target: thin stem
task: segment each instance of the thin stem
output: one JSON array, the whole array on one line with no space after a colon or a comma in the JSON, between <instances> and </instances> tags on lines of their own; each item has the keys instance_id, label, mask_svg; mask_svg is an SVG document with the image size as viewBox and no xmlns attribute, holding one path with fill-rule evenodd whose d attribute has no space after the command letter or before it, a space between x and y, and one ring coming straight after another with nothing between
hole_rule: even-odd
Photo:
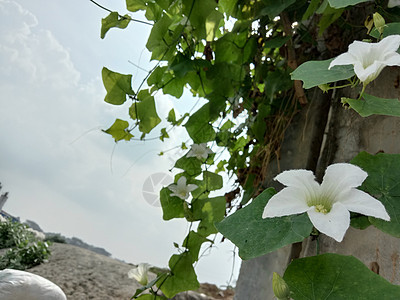
<instances>
[{"instance_id":1,"label":"thin stem","mask_svg":"<svg viewBox=\"0 0 400 300\"><path fill-rule=\"evenodd\" d=\"M358 99L359 100L360 100L366 88L367 84L363 84L363 87Z\"/></svg>"},{"instance_id":2,"label":"thin stem","mask_svg":"<svg viewBox=\"0 0 400 300\"><path fill-rule=\"evenodd\" d=\"M336 86L330 87L326 90L336 89L339 88L349 87L347 86L353 86L353 83L349 83L349 84L342 85L340 86Z\"/></svg>"},{"instance_id":3,"label":"thin stem","mask_svg":"<svg viewBox=\"0 0 400 300\"><path fill-rule=\"evenodd\" d=\"M125 19L130 19L128 20L132 21L148 25L153 26L153 24L145 21L143 21L129 17L124 16L120 15L119 16L120 18ZM91 2L102 9L107 11L111 13L113 11L101 5L93 0L88 0Z\"/></svg>"},{"instance_id":4,"label":"thin stem","mask_svg":"<svg viewBox=\"0 0 400 300\"><path fill-rule=\"evenodd\" d=\"M321 236L317 235L316 240L316 255L319 255L320 253L320 242L319 237Z\"/></svg>"}]
</instances>

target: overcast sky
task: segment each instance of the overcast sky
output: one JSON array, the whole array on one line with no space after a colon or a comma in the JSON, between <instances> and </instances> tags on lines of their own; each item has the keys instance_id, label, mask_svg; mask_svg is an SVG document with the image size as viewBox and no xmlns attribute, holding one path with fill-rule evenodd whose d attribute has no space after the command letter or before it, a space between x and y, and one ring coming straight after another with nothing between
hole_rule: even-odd
<instances>
[{"instance_id":1,"label":"overcast sky","mask_svg":"<svg viewBox=\"0 0 400 300\"><path fill-rule=\"evenodd\" d=\"M105 91L101 79L101 70L103 66L117 72L134 75L133 86L136 87L147 74L128 62L129 60L145 69L150 69L149 54L143 50L151 27L143 24L131 23L126 30L111 29L104 40L100 39L100 22L108 13L95 6L88 0L0 0L0 136L0 181L3 186L2 192L9 191L9 200L2 209L13 215L35 221L47 232L59 232L69 237L76 236L91 244L103 247L115 257L134 263L146 262L161 267L166 266L171 254L176 253L172 242L181 243L187 232L187 223L182 220L163 222L161 208L149 205L144 198L142 192L145 179L156 173L164 173L166 180L174 158L179 157L178 150L169 151L166 156L160 157L156 153L170 149L186 139L184 131L174 132L175 138L163 144L157 141L120 143L116 145L111 137L101 132L112 124L116 118L128 119L127 106L115 107L104 102ZM232 244L226 241L200 262L197 268L200 281L224 285L229 280L232 264ZM188 95L179 101L167 96L159 96L157 100L157 109L161 117L165 116L170 108L179 102L178 111L195 103ZM100 4L125 14L124 0L101 0ZM236 275L240 263L236 261Z\"/></svg>"}]
</instances>

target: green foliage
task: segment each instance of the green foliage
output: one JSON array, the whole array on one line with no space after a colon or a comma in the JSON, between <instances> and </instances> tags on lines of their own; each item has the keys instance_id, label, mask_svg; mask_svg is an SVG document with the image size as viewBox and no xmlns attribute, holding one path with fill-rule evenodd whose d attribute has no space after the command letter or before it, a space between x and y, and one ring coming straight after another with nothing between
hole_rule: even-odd
<instances>
[{"instance_id":1,"label":"green foliage","mask_svg":"<svg viewBox=\"0 0 400 300\"><path fill-rule=\"evenodd\" d=\"M291 297L296 300L309 299L349 299L370 300L381 299L394 300L400 298L400 287L392 284L380 276L371 271L361 262L352 256L344 256L336 254L325 254L316 256L293 260L286 271L283 278L289 286L292 293Z\"/></svg>"},{"instance_id":2,"label":"green foliage","mask_svg":"<svg viewBox=\"0 0 400 300\"><path fill-rule=\"evenodd\" d=\"M26 240L20 243L15 247L8 249L4 255L0 259L0 269L10 268L14 269L23 270L31 268L44 262L50 255L49 244L45 242L40 241L32 242Z\"/></svg>"},{"instance_id":3,"label":"green foliage","mask_svg":"<svg viewBox=\"0 0 400 300\"><path fill-rule=\"evenodd\" d=\"M28 240L32 240L33 236L32 232L27 231L25 225L17 222L8 221L6 222L0 222L0 249L13 247L18 245Z\"/></svg>"},{"instance_id":4,"label":"green foliage","mask_svg":"<svg viewBox=\"0 0 400 300\"><path fill-rule=\"evenodd\" d=\"M111 12L107 17L102 19L101 36L103 40L105 36L109 29L115 27L123 29L127 27L130 21L130 19L128 15L122 16L121 18L117 12Z\"/></svg>"},{"instance_id":5,"label":"green foliage","mask_svg":"<svg viewBox=\"0 0 400 300\"><path fill-rule=\"evenodd\" d=\"M192 263L196 262L198 259L200 249L203 243L207 242L207 241L211 242L211 241L194 231L190 231L183 243L184 247L187 248L192 259Z\"/></svg>"},{"instance_id":6,"label":"green foliage","mask_svg":"<svg viewBox=\"0 0 400 300\"><path fill-rule=\"evenodd\" d=\"M51 242L58 243L66 243L65 237L58 233L54 234L46 234L46 236L45 241L48 242L53 243Z\"/></svg>"},{"instance_id":7,"label":"green foliage","mask_svg":"<svg viewBox=\"0 0 400 300\"><path fill-rule=\"evenodd\" d=\"M35 236L31 231L27 230L26 226L20 223L11 221L0 222L0 248L10 248L0 258L0 269L10 268L22 270L38 265L46 260L50 255L49 244L38 239Z\"/></svg>"},{"instance_id":8,"label":"green foliage","mask_svg":"<svg viewBox=\"0 0 400 300\"><path fill-rule=\"evenodd\" d=\"M137 96L137 101L133 103L129 110L129 114L132 119L138 121L139 125L139 129L142 133L146 134L150 132L154 127L158 125L161 121L156 111L154 98L148 90L141 90Z\"/></svg>"},{"instance_id":9,"label":"green foliage","mask_svg":"<svg viewBox=\"0 0 400 300\"><path fill-rule=\"evenodd\" d=\"M400 154L390 154L380 153L376 155L372 155L365 152L360 152L351 162L354 164L359 166L368 173L368 177L364 182L361 187L363 191L367 192L382 202L391 219L389 222L371 217L368 218L370 223L382 231L387 233L396 237L400 237L400 187L398 183L400 164Z\"/></svg>"},{"instance_id":10,"label":"green foliage","mask_svg":"<svg viewBox=\"0 0 400 300\"><path fill-rule=\"evenodd\" d=\"M206 237L211 234L218 232L214 224L218 222L224 218L225 210L225 203L226 205L225 197L216 197L214 198L198 199L193 202L193 212L195 220L201 220L198 226L198 233L203 236Z\"/></svg>"},{"instance_id":11,"label":"green foliage","mask_svg":"<svg viewBox=\"0 0 400 300\"><path fill-rule=\"evenodd\" d=\"M188 290L195 290L200 286L195 272L192 263L193 259L189 253L190 252L185 252L179 255L173 255L169 262L169 266L172 271L165 280L162 285L158 284L161 290L167 298L171 298L180 292Z\"/></svg>"},{"instance_id":12,"label":"green foliage","mask_svg":"<svg viewBox=\"0 0 400 300\"><path fill-rule=\"evenodd\" d=\"M116 119L116 120L112 126L106 130L102 131L108 134L109 134L114 138L115 142L117 142L121 140L124 140L129 141L133 136L130 132L129 127L129 123L126 121L118 119Z\"/></svg>"},{"instance_id":13,"label":"green foliage","mask_svg":"<svg viewBox=\"0 0 400 300\"><path fill-rule=\"evenodd\" d=\"M268 201L276 192L271 188L266 190L256 198L254 199L252 203L244 208L239 210L216 225L218 230L227 238L231 240L239 249L239 254L242 259L250 259L271 252L291 243L298 242L309 236L313 227L306 214L288 216L286 217L262 219L262 213Z\"/></svg>"},{"instance_id":14,"label":"green foliage","mask_svg":"<svg viewBox=\"0 0 400 300\"><path fill-rule=\"evenodd\" d=\"M201 165L202 167L202 162L198 159L195 157L188 157L184 156L177 160L175 164L175 168L178 168L183 170L190 176L195 177L200 174L201 174L202 170Z\"/></svg>"},{"instance_id":15,"label":"green foliage","mask_svg":"<svg viewBox=\"0 0 400 300\"><path fill-rule=\"evenodd\" d=\"M146 0L126 0L126 6L129 11L134 12L138 11L139 10L145 10L146 8Z\"/></svg>"},{"instance_id":16,"label":"green foliage","mask_svg":"<svg viewBox=\"0 0 400 300\"><path fill-rule=\"evenodd\" d=\"M295 2L297 0L286 0L282 1L268 0L262 0L265 6L261 12L259 13L268 15L269 18L272 19L277 16L284 10Z\"/></svg>"},{"instance_id":17,"label":"green foliage","mask_svg":"<svg viewBox=\"0 0 400 300\"><path fill-rule=\"evenodd\" d=\"M347 7L352 5L356 5L356 4L368 1L369 0L328 0L331 7L338 8L342 8Z\"/></svg>"},{"instance_id":18,"label":"green foliage","mask_svg":"<svg viewBox=\"0 0 400 300\"><path fill-rule=\"evenodd\" d=\"M104 100L110 104L119 105L123 104L126 100L126 95L135 95L131 87L132 75L124 75L110 70L104 67L102 70L102 80L107 92L106 96Z\"/></svg>"},{"instance_id":19,"label":"green foliage","mask_svg":"<svg viewBox=\"0 0 400 300\"><path fill-rule=\"evenodd\" d=\"M373 115L382 115L395 116L400 117L400 101L397 99L386 99L377 97L363 93L363 100L360 99L342 98L342 103L346 103L363 117L367 117Z\"/></svg>"},{"instance_id":20,"label":"green foliage","mask_svg":"<svg viewBox=\"0 0 400 300\"><path fill-rule=\"evenodd\" d=\"M333 82L347 79L355 75L352 65L339 66L335 66L328 70L329 65L333 58L328 60L320 61L308 61L299 66L291 75L292 80L301 80L304 82L303 87L307 89L320 85Z\"/></svg>"},{"instance_id":21,"label":"green foliage","mask_svg":"<svg viewBox=\"0 0 400 300\"><path fill-rule=\"evenodd\" d=\"M163 212L163 219L165 220L169 220L175 218L183 218L184 216L184 208L183 203L185 202L181 199L175 196L170 196L171 192L167 188L163 188L160 192L160 200Z\"/></svg>"},{"instance_id":22,"label":"green foliage","mask_svg":"<svg viewBox=\"0 0 400 300\"><path fill-rule=\"evenodd\" d=\"M400 34L400 23L388 23L390 24L386 24L383 28L384 29L383 31L382 38L384 38L390 35L393 35ZM370 35L375 38L379 39L380 38L380 34L377 28L375 28L371 30Z\"/></svg>"}]
</instances>

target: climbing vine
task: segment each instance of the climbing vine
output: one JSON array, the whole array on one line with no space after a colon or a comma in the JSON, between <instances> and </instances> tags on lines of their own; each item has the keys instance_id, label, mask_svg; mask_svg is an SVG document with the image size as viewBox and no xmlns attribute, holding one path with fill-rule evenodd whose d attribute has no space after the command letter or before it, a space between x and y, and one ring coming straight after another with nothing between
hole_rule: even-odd
<instances>
[{"instance_id":1,"label":"climbing vine","mask_svg":"<svg viewBox=\"0 0 400 300\"><path fill-rule=\"evenodd\" d=\"M279 159L282 142L293 117L309 103L308 88L319 88L329 94L336 88L349 87L360 90L358 99L343 98L342 102L363 116L378 114L400 116L400 103L395 99L384 99L365 93L365 87L376 78L385 65L400 65L396 51L399 47L400 19L396 1L384 1L346 0L283 0L126 0L126 7L131 12L144 11L146 21L112 11L101 22L101 38L105 38L109 29L135 26L135 22L145 23L152 27L146 46L156 64L144 78L136 91L131 87L132 75L121 74L104 67L102 71L103 82L107 92L105 101L113 105L121 105L129 102L129 120L118 119L104 132L112 136L115 142L141 140L156 136L162 141L169 138L175 127L184 127L191 140L180 145L185 154L176 161L174 168L179 171L173 183L159 191L164 220L184 217L190 224L190 229L182 244L176 244L179 252L170 258L168 272L159 274L157 278L137 290L133 297L139 299L158 299L171 298L179 292L198 288L199 284L193 266L199 258L201 245L214 242L212 236L219 232L236 244L243 259L259 256L319 233L320 227L306 210L294 214L262 217L269 201L275 197L275 190L264 187L272 159ZM371 275L356 259L333 254L301 259L292 263L283 277L275 276L277 282L287 285L277 297L302 299L314 291L301 289L301 267L317 271L317 264L326 264L328 276L316 276L315 288L329 281L329 272L335 272L343 263L355 266L340 278L341 287L350 293L360 293L358 289L350 289L345 278L361 274L366 278L363 284L376 286L375 292L384 287L392 289L395 298L400 296L400 289ZM379 196L377 201L385 206L391 222L368 216L368 222L383 231L400 237L400 226L394 217L400 212L399 205L384 205L395 200L396 196L384 192L385 186L375 188L380 174L390 182L397 173L385 172L400 163L398 156L385 154L374 156L361 152L351 163L362 168L369 175L361 190ZM156 108L159 95L167 94L180 99L185 88L195 97L206 99L205 105L196 110L177 115L174 109L163 115ZM217 192L224 186L221 171L236 179L229 193ZM328 215L335 205L331 203L326 207L307 203L320 214ZM363 299L376 299L373 293L364 293ZM219 154L223 151L228 154L228 159L221 159ZM162 118L169 125L159 129ZM355 18L355 10L363 12ZM368 63L375 72L370 72Z\"/></svg>"}]
</instances>

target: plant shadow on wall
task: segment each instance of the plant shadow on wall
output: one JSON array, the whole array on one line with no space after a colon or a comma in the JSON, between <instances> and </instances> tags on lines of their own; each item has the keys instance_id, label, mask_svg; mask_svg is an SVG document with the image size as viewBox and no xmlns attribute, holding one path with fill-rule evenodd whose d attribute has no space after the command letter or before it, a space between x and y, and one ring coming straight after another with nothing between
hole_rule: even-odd
<instances>
[{"instance_id":1,"label":"plant shadow on wall","mask_svg":"<svg viewBox=\"0 0 400 300\"><path fill-rule=\"evenodd\" d=\"M189 222L189 231L182 244L175 243L178 253L169 258L169 271L163 272L134 293L133 299L168 299L180 292L199 288L194 267L199 258L200 249L206 245L213 247L218 231L236 244L243 259L253 258L303 240L311 235L318 241L321 232L340 242L350 225L359 228L371 225L395 237L400 237L400 227L396 217L400 212L396 190L400 158L398 154L376 154L360 153L349 163L345 162L327 167L323 183L317 183L312 172L304 170L285 171L275 178L287 187L279 192L263 186L267 176L271 176L269 167L273 158L279 160L281 147L285 132L296 113L308 107L307 89L318 88L328 94L339 88L350 87L360 92L357 99L343 98L342 103L362 116L375 115L400 116L400 102L396 99L385 99L365 93L365 87L377 77L385 66L399 66L400 10L395 1L335 0L242 1L222 0L179 0L175 1L125 0L129 12L144 11L147 21L138 20L127 14L123 16L90 0L111 13L102 20L101 37L105 37L109 29L135 26L135 21L153 26L146 45L156 63L135 92L131 86L132 77L103 67L102 76L107 93L104 101L114 105L125 105L131 120L118 119L104 132L111 135L115 141L156 140L164 141L180 126L185 128L191 140L182 144L183 155L175 161L174 169L181 171L174 177L174 183L161 189L160 198L164 221L182 217ZM339 298L379 299L382 293L390 299L400 298L400 288L372 272L354 257L335 254L319 255L293 260L282 277L276 274L272 286L278 299L323 299L329 296ZM161 118L155 108L163 93L180 99L185 88L189 89L193 96L205 99L206 103L196 111L190 110L178 116L173 108ZM224 186L221 171L236 179L230 193L217 192Z\"/></svg>"}]
</instances>

